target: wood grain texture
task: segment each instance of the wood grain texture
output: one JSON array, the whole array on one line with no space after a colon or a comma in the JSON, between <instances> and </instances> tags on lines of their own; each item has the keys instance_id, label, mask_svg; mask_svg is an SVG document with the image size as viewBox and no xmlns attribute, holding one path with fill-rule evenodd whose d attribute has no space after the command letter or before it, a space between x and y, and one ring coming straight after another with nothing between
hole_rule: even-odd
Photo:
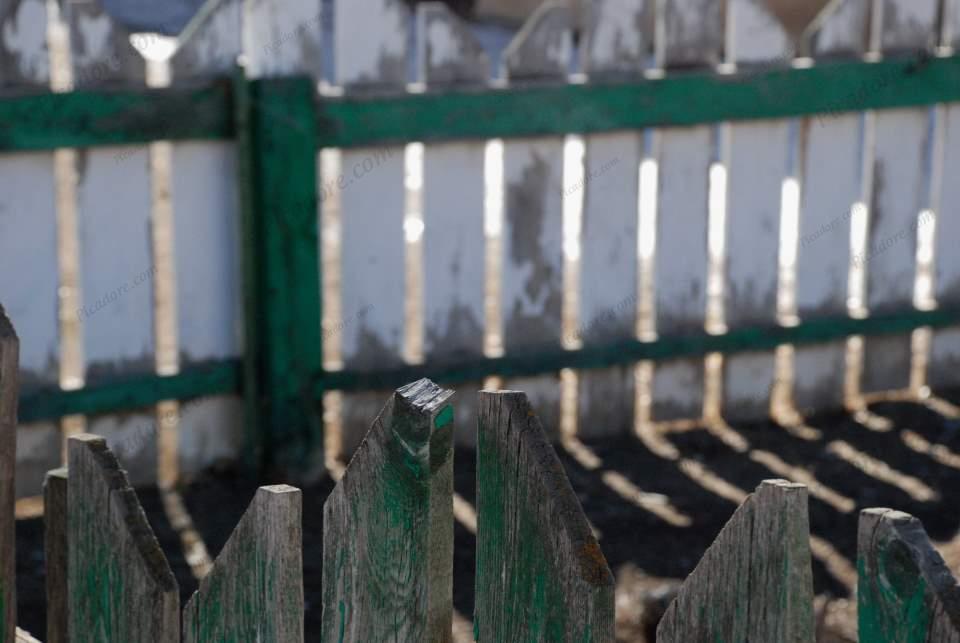
<instances>
[{"instance_id":1,"label":"wood grain texture","mask_svg":"<svg viewBox=\"0 0 960 643\"><path fill-rule=\"evenodd\" d=\"M302 499L300 490L285 484L260 488L209 572L183 609L184 643L200 643L215 641L303 643L304 612L301 517Z\"/></svg>"},{"instance_id":2,"label":"wood grain texture","mask_svg":"<svg viewBox=\"0 0 960 643\"><path fill-rule=\"evenodd\" d=\"M352 459L344 475L324 505L323 617L322 642L412 641L448 642L452 635L452 559L453 547L452 464L453 409L447 402L453 392L439 388L428 380L421 380L398 389L384 407Z\"/></svg>"},{"instance_id":3,"label":"wood grain texture","mask_svg":"<svg viewBox=\"0 0 960 643\"><path fill-rule=\"evenodd\" d=\"M524 393L511 391L481 391L479 400L478 473L477 509L478 513L475 636L479 642L520 641L612 642L614 638L614 579L561 465Z\"/></svg>"},{"instance_id":4,"label":"wood grain texture","mask_svg":"<svg viewBox=\"0 0 960 643\"><path fill-rule=\"evenodd\" d=\"M960 643L960 589L955 578L931 543L920 521L910 515L890 509L866 509L861 512L858 533L858 620L860 641L867 643L875 641L891 641L915 643Z\"/></svg>"},{"instance_id":5,"label":"wood grain texture","mask_svg":"<svg viewBox=\"0 0 960 643\"><path fill-rule=\"evenodd\" d=\"M48 472L44 484L44 545L46 580L46 602L47 619L46 639L47 643L67 643L69 622L68 567L68 506L68 475L66 467Z\"/></svg>"},{"instance_id":6,"label":"wood grain texture","mask_svg":"<svg viewBox=\"0 0 960 643\"><path fill-rule=\"evenodd\" d=\"M0 635L5 640L13 639L16 620L15 554L15 488L17 405L19 393L18 370L19 342L13 327L0 303Z\"/></svg>"},{"instance_id":7,"label":"wood grain texture","mask_svg":"<svg viewBox=\"0 0 960 643\"><path fill-rule=\"evenodd\" d=\"M73 641L101 641L111 643L178 643L180 636L179 590L176 581L124 471L102 437L81 433L68 439L67 538L68 542L69 638Z\"/></svg>"},{"instance_id":8,"label":"wood grain texture","mask_svg":"<svg viewBox=\"0 0 960 643\"><path fill-rule=\"evenodd\" d=\"M739 507L682 586L676 599L672 602L658 628L657 643L682 643L706 641L723 641L727 643L745 643L749 641L776 641L786 643L812 643L814 639L813 594L806 487L780 480L764 481Z\"/></svg>"}]
</instances>

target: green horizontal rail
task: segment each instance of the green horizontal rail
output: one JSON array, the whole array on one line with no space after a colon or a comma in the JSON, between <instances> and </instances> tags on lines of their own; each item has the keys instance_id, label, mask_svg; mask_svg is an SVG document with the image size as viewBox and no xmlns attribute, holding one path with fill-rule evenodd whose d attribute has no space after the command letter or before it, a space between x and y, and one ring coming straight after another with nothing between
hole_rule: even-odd
<instances>
[{"instance_id":1,"label":"green horizontal rail","mask_svg":"<svg viewBox=\"0 0 960 643\"><path fill-rule=\"evenodd\" d=\"M232 109L232 91L229 81L225 79L203 86L188 88L83 91L0 96L0 152L143 143L160 140L213 139L228 139L234 136Z\"/></svg>"},{"instance_id":2,"label":"green horizontal rail","mask_svg":"<svg viewBox=\"0 0 960 643\"><path fill-rule=\"evenodd\" d=\"M631 364L643 360L662 360L683 357L694 357L717 352L727 354L774 349L785 344L801 345L826 343L857 335L867 336L908 333L922 327L939 328L960 325L960 309L942 309L931 311L914 311L873 316L865 319L829 318L808 321L792 327L747 328L734 330L722 335L701 334L681 337L665 337L649 342L628 340L574 350L553 349L526 353L514 353L498 358L481 358L444 365L419 365L375 372L345 371L327 373L317 384L317 395L328 390L358 391L391 389L423 377L448 384L476 381L488 376L520 377L559 371L565 368L592 369Z\"/></svg>"},{"instance_id":3,"label":"green horizontal rail","mask_svg":"<svg viewBox=\"0 0 960 643\"><path fill-rule=\"evenodd\" d=\"M354 147L418 141L430 141L599 132L660 126L678 126L738 120L779 118L928 105L960 101L960 57L934 58L919 54L911 58L868 63L862 62L829 63L805 69L784 69L720 75L713 72L677 73L658 79L606 84L583 84L455 91L375 97L324 98L318 105L318 147Z\"/></svg>"},{"instance_id":4,"label":"green horizontal rail","mask_svg":"<svg viewBox=\"0 0 960 643\"><path fill-rule=\"evenodd\" d=\"M146 407L168 399L184 401L210 395L241 394L242 369L238 359L192 367L176 375L167 376L147 375L125 378L86 387L75 391L43 390L22 394L19 403L19 420L24 423L55 419L72 414L92 415L130 410Z\"/></svg>"},{"instance_id":5,"label":"green horizontal rail","mask_svg":"<svg viewBox=\"0 0 960 643\"><path fill-rule=\"evenodd\" d=\"M314 396L319 401L324 392L333 390L354 391L393 389L422 377L450 384L480 380L488 376L516 377L556 372L564 368L593 369L634 363L638 361L700 356L716 352L727 354L774 349L783 344L801 345L826 343L857 335L868 336L908 333L918 328L942 328L960 325L960 308L876 315L865 319L831 318L808 321L793 327L744 328L721 335L702 334L679 337L664 337L652 342L628 340L574 350L553 349L535 352L511 354L500 358L481 358L449 364L426 364L373 372L345 371L322 373L314 377ZM38 391L21 395L19 420L26 422L55 419L72 414L98 414L138 409L166 400L184 401L208 395L237 394L242 393L242 369L239 361L230 360L192 368L174 376L149 375L127 378L74 391Z\"/></svg>"}]
</instances>

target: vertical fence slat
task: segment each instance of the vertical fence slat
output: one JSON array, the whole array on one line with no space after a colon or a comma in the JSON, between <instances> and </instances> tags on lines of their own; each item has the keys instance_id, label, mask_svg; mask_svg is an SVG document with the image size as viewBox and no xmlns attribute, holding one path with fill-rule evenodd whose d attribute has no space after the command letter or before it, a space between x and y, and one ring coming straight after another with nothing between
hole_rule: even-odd
<instances>
[{"instance_id":1,"label":"vertical fence slat","mask_svg":"<svg viewBox=\"0 0 960 643\"><path fill-rule=\"evenodd\" d=\"M238 199L236 144L232 142L175 143L171 145L170 189L172 202L179 368L183 368L213 360L241 359L243 343L243 315L241 303L240 214ZM184 474L198 473L203 467L220 458L236 458L239 454L243 423L242 402L238 396L219 396L210 399L194 400L181 405L178 426L178 470ZM197 79L231 75L241 52L242 8L240 0L227 0L217 6L204 20L191 26L169 64L172 84L186 84Z\"/></svg>"},{"instance_id":2,"label":"vertical fence slat","mask_svg":"<svg viewBox=\"0 0 960 643\"><path fill-rule=\"evenodd\" d=\"M481 357L484 349L485 243L484 214L484 178L485 142L457 142L446 144L429 144L424 147L423 170L423 268L424 354L427 362L438 363ZM490 75L489 60L467 26L445 4L432 2L418 5L419 80L432 90L456 87L484 87ZM457 422L460 432L456 437L458 442L474 444L475 391L483 387L474 382L455 386Z\"/></svg>"},{"instance_id":3,"label":"vertical fence slat","mask_svg":"<svg viewBox=\"0 0 960 643\"><path fill-rule=\"evenodd\" d=\"M44 485L44 544L46 583L46 609L47 613L46 643L64 643L68 642L69 606L69 599L67 583L68 566L67 531L67 514L68 476L66 467L48 472Z\"/></svg>"},{"instance_id":4,"label":"vertical fence slat","mask_svg":"<svg viewBox=\"0 0 960 643\"><path fill-rule=\"evenodd\" d=\"M368 369L401 365L404 357L405 303L409 290L405 281L404 190L404 147L395 145L376 148L351 149L342 151L342 177L324 177L324 184L339 190L341 211L341 250L342 356L345 368ZM408 36L410 21L409 9L399 0L336 0L334 37L336 78L349 94L376 91L403 92L407 81ZM343 395L343 447L346 455L355 448L375 414L384 391Z\"/></svg>"},{"instance_id":5,"label":"vertical fence slat","mask_svg":"<svg viewBox=\"0 0 960 643\"><path fill-rule=\"evenodd\" d=\"M638 176L642 147L641 135L635 131L586 136L582 178L579 183L564 178L562 199L579 201L582 206L580 230L579 306L576 338L583 346L635 338L638 306ZM592 81L619 74L640 74L651 43L653 3L606 0L591 5L584 63ZM578 434L583 437L622 434L632 431L634 413L635 382L632 365L578 372Z\"/></svg>"},{"instance_id":6,"label":"vertical fence slat","mask_svg":"<svg viewBox=\"0 0 960 643\"><path fill-rule=\"evenodd\" d=\"M730 146L720 155L727 158L726 273L724 316L729 329L752 325L770 325L776 323L782 186L787 174L790 123L785 120L724 125L730 138L722 144ZM752 0L733 0L728 9L728 61L748 67L753 66L787 67L792 55L792 46L783 27L765 6ZM723 400L722 408L725 416L736 419L766 418L770 403L769 391L774 380L774 354L764 351L733 355L724 359Z\"/></svg>"},{"instance_id":7,"label":"vertical fence slat","mask_svg":"<svg viewBox=\"0 0 960 643\"><path fill-rule=\"evenodd\" d=\"M871 313L908 309L913 306L918 226L931 224L920 217L922 212L929 204L931 108L904 110L882 110L875 113L872 165L872 189L866 247L862 256L854 258L866 271L865 304ZM882 10L882 20L878 20L880 48L885 55L929 49L934 42L938 8L938 0L875 0L874 10ZM905 388L910 384L911 342L909 335L865 338L861 391L868 392Z\"/></svg>"},{"instance_id":8,"label":"vertical fence slat","mask_svg":"<svg viewBox=\"0 0 960 643\"><path fill-rule=\"evenodd\" d=\"M960 174L960 105L943 105L937 116L943 120L943 148L942 185L936 222L936 240L934 278L935 295L938 305L944 307L960 307L960 258L954 246L956 239L960 239L960 182L950 179ZM957 386L960 369L960 328L954 327L933 332L928 378L929 385L936 390ZM945 4L944 43L960 50L960 0L950 0Z\"/></svg>"},{"instance_id":9,"label":"vertical fence slat","mask_svg":"<svg viewBox=\"0 0 960 643\"><path fill-rule=\"evenodd\" d=\"M858 535L858 585L857 598L859 634L861 641L927 641L941 643L960 643L960 591L955 578L931 543L920 521L902 512L880 508L863 510L860 515Z\"/></svg>"},{"instance_id":10,"label":"vertical fence slat","mask_svg":"<svg viewBox=\"0 0 960 643\"><path fill-rule=\"evenodd\" d=\"M501 307L504 351L508 353L561 345L563 292L563 231L562 190L565 140L561 137L506 139L503 150L504 196L502 235ZM541 5L506 49L503 56L506 75L512 85L539 82L564 82L570 65L572 47L571 16L568 6L555 0ZM560 388L558 375L508 379L507 387L525 390L534 399L550 432L559 428Z\"/></svg>"},{"instance_id":11,"label":"vertical fence slat","mask_svg":"<svg viewBox=\"0 0 960 643\"><path fill-rule=\"evenodd\" d=\"M714 125L702 125L697 127L661 129L656 134L658 178L654 311L657 332L671 334L698 333L704 330L707 311L710 209L709 204L710 167L715 158ZM671 0L666 2L659 18L663 68L669 71L680 68L712 66L719 61L723 46L723 17L719 3L700 0ZM653 378L652 415L655 420L672 420L682 418L698 418L702 415L704 400L704 359L700 358L662 361L656 364Z\"/></svg>"},{"instance_id":12,"label":"vertical fence slat","mask_svg":"<svg viewBox=\"0 0 960 643\"><path fill-rule=\"evenodd\" d=\"M381 411L349 464L348 469L324 504L323 629L321 641L338 643L395 640L449 642L452 630L452 565L453 559L452 470L453 408L447 403L453 392L439 388L428 380L421 380L398 389Z\"/></svg>"},{"instance_id":13,"label":"vertical fence slat","mask_svg":"<svg viewBox=\"0 0 960 643\"><path fill-rule=\"evenodd\" d=\"M48 151L0 155L0 255L7 266L30 266L30 278L25 280L18 270L8 270L0 274L0 298L22 337L20 364L23 391L58 386L60 354L58 296L57 221L53 154ZM0 7L0 88L47 91L49 87L49 54L45 35L48 24L47 6L42 0L15 0ZM20 453L16 484L18 498L40 494L44 473L60 464L61 444L58 423L44 422L20 426L17 430Z\"/></svg>"},{"instance_id":14,"label":"vertical fence slat","mask_svg":"<svg viewBox=\"0 0 960 643\"><path fill-rule=\"evenodd\" d=\"M208 641L280 641L294 643L303 642L304 612L303 580L302 576L301 491L285 484L260 488L209 572L183 610L184 643L200 643Z\"/></svg>"},{"instance_id":15,"label":"vertical fence slat","mask_svg":"<svg viewBox=\"0 0 960 643\"><path fill-rule=\"evenodd\" d=\"M850 266L850 236L853 205L860 199L861 163L863 144L860 114L827 113L801 120L799 146L801 190L796 261L796 312L801 321L819 317L846 316ZM793 403L799 411L842 408L844 400L846 341L837 341L821 345L796 347L794 355ZM821 22L812 37L811 54L818 59L859 56L866 52L870 6L858 0L845 0Z\"/></svg>"},{"instance_id":16,"label":"vertical fence slat","mask_svg":"<svg viewBox=\"0 0 960 643\"><path fill-rule=\"evenodd\" d=\"M244 52L249 76L253 79L251 119L255 189L256 238L244 241L244 248L256 248L258 266L256 272L257 314L262 318L251 346L244 347L256 368L260 369L266 411L261 443L274 462L303 477L321 474L323 465L321 421L313 400L314 377L320 372L322 355L319 246L317 198L317 164L315 112L316 88L314 80L321 68L319 45L321 37L320 3L291 3L272 0L259 0L243 5Z\"/></svg>"},{"instance_id":17,"label":"vertical fence slat","mask_svg":"<svg viewBox=\"0 0 960 643\"><path fill-rule=\"evenodd\" d=\"M15 550L15 489L17 408L19 392L18 377L19 341L3 307L0 303L0 635L5 641L13 638L16 622Z\"/></svg>"},{"instance_id":18,"label":"vertical fence slat","mask_svg":"<svg viewBox=\"0 0 960 643\"><path fill-rule=\"evenodd\" d=\"M685 643L691 641L789 641L799 643L814 643L813 594L806 487L779 480L763 481L736 511L683 584L678 595L666 612L658 628L656 640L660 643Z\"/></svg>"},{"instance_id":19,"label":"vertical fence slat","mask_svg":"<svg viewBox=\"0 0 960 643\"><path fill-rule=\"evenodd\" d=\"M480 392L478 451L478 511L475 632L478 641L574 641L611 643L614 639L614 579L559 460L524 392Z\"/></svg>"},{"instance_id":20,"label":"vertical fence slat","mask_svg":"<svg viewBox=\"0 0 960 643\"><path fill-rule=\"evenodd\" d=\"M155 265L152 244L151 178L148 145L139 144L76 150L76 201L79 239L80 309L77 313L82 329L86 384L133 374L152 374L155 370L154 299ZM99 0L80 3L68 3L64 6L70 31L70 56L74 89L94 89L108 87L142 88L145 83L145 60L130 42L130 32L111 17ZM144 446L136 453L131 453L128 462L133 484L147 484L157 479L156 440L143 440L143 434L154 426L155 418L149 411L90 417L88 428L117 446L135 443Z\"/></svg>"},{"instance_id":21,"label":"vertical fence slat","mask_svg":"<svg viewBox=\"0 0 960 643\"><path fill-rule=\"evenodd\" d=\"M71 641L127 641L131 643L177 643L180 633L179 595L177 583L124 471L101 437L81 433L68 440L67 540L68 544L69 636Z\"/></svg>"}]
</instances>

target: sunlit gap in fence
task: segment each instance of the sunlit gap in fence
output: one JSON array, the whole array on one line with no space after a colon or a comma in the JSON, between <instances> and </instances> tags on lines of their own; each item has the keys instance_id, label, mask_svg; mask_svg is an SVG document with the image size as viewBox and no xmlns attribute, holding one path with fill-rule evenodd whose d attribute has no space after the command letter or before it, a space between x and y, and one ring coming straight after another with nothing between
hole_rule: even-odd
<instances>
[{"instance_id":1,"label":"sunlit gap in fence","mask_svg":"<svg viewBox=\"0 0 960 643\"><path fill-rule=\"evenodd\" d=\"M405 321L404 360L411 364L419 364L423 362L424 323L423 260L423 235L425 226L423 214L424 156L424 144L417 142L406 144L404 151L404 177L405 199L404 219L406 291L405 304Z\"/></svg>"},{"instance_id":2,"label":"sunlit gap in fence","mask_svg":"<svg viewBox=\"0 0 960 643\"><path fill-rule=\"evenodd\" d=\"M485 314L484 355L493 358L502 356L504 352L500 308L500 270L502 251L502 236L504 209L504 145L502 139L494 139L487 142L484 152L484 213L485 249Z\"/></svg>"},{"instance_id":3,"label":"sunlit gap in fence","mask_svg":"<svg viewBox=\"0 0 960 643\"><path fill-rule=\"evenodd\" d=\"M563 275L562 317L561 324L561 343L564 349L573 350L582 348L583 342L577 330L580 326L580 269L582 224L585 194L591 186L587 186L585 162L586 146L583 136L569 135L564 138L561 184ZM573 436L577 434L579 420L578 373L572 369L562 369L560 373L560 422L559 431L562 436Z\"/></svg>"}]
</instances>

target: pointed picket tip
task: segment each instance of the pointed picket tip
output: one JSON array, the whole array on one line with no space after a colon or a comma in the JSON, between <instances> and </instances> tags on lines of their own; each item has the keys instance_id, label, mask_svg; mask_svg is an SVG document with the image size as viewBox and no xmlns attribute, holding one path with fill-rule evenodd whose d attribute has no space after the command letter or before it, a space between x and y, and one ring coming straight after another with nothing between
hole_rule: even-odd
<instances>
[{"instance_id":1,"label":"pointed picket tip","mask_svg":"<svg viewBox=\"0 0 960 643\"><path fill-rule=\"evenodd\" d=\"M50 66L47 38L47 25L49 17L45 0L5 0L0 9L0 87L45 87L49 84Z\"/></svg>"},{"instance_id":2,"label":"pointed picket tip","mask_svg":"<svg viewBox=\"0 0 960 643\"><path fill-rule=\"evenodd\" d=\"M789 67L797 49L797 43L787 31L780 18L771 11L764 0L730 0L727 10L726 41L726 64L749 67Z\"/></svg>"},{"instance_id":3,"label":"pointed picket tip","mask_svg":"<svg viewBox=\"0 0 960 643\"><path fill-rule=\"evenodd\" d=\"M417 35L418 81L428 86L484 85L488 83L490 72L490 59L466 23L441 2L427 2L417 5Z\"/></svg>"},{"instance_id":4,"label":"pointed picket tip","mask_svg":"<svg viewBox=\"0 0 960 643\"><path fill-rule=\"evenodd\" d=\"M83 3L65 3L65 17L70 33L70 58L72 66L72 84L75 89L97 88L124 85L144 85L146 78L146 60L131 41L132 32L125 26L113 18L102 6L102 0L91 0Z\"/></svg>"},{"instance_id":5,"label":"pointed picket tip","mask_svg":"<svg viewBox=\"0 0 960 643\"><path fill-rule=\"evenodd\" d=\"M869 50L870 32L870 4L861 0L832 0L811 23L801 36L801 48L804 54L818 59L831 58L860 58Z\"/></svg>"},{"instance_id":6,"label":"pointed picket tip","mask_svg":"<svg viewBox=\"0 0 960 643\"><path fill-rule=\"evenodd\" d=\"M658 25L655 36L663 41L656 43L657 65L664 69L673 69L703 67L714 67L722 62L724 49L724 14L723 3L712 0L670 0L657 15Z\"/></svg>"},{"instance_id":7,"label":"pointed picket tip","mask_svg":"<svg viewBox=\"0 0 960 643\"><path fill-rule=\"evenodd\" d=\"M652 0L595 0L586 7L585 43L583 48L584 70L592 78L624 76L635 76L643 73L650 63L654 31L654 10L656 3Z\"/></svg>"},{"instance_id":8,"label":"pointed picket tip","mask_svg":"<svg viewBox=\"0 0 960 643\"><path fill-rule=\"evenodd\" d=\"M573 14L569 5L562 0L550 0L540 6L530 17L505 50L503 54L503 70L501 75L512 81L558 80L566 78L570 67L573 48Z\"/></svg>"},{"instance_id":9,"label":"pointed picket tip","mask_svg":"<svg viewBox=\"0 0 960 643\"><path fill-rule=\"evenodd\" d=\"M861 641L935 641L939 643L960 643L960 585L931 542L921 522L909 514L885 508L872 508L861 511L858 532L858 622Z\"/></svg>"}]
</instances>

